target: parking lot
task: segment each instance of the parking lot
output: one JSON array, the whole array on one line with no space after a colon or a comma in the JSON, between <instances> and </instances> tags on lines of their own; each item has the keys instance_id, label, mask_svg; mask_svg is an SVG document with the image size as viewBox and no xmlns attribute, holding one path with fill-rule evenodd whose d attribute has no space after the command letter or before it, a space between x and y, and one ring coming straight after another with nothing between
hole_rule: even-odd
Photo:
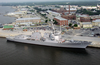
<instances>
[{"instance_id":1,"label":"parking lot","mask_svg":"<svg viewBox=\"0 0 100 65\"><path fill-rule=\"evenodd\" d=\"M100 33L100 27L96 28L94 28L90 29L92 28L86 29L81 29L73 30L71 29L65 32L67 33L64 34L68 35L81 36L85 36L89 37L87 36L92 37L90 36L94 37L98 37Z\"/></svg>"}]
</instances>

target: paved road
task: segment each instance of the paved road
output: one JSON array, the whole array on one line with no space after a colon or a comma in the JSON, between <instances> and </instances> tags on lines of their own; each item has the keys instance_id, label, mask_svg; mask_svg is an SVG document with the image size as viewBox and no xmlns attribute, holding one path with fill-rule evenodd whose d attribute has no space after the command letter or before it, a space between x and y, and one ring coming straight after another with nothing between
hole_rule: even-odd
<instances>
[{"instance_id":1,"label":"paved road","mask_svg":"<svg viewBox=\"0 0 100 65\"><path fill-rule=\"evenodd\" d=\"M65 39L72 39L76 40L87 41L96 42L100 42L100 38L91 37L79 36L66 35L63 35Z\"/></svg>"},{"instance_id":2,"label":"paved road","mask_svg":"<svg viewBox=\"0 0 100 65\"><path fill-rule=\"evenodd\" d=\"M38 13L34 13L43 20L45 21L45 18Z\"/></svg>"}]
</instances>

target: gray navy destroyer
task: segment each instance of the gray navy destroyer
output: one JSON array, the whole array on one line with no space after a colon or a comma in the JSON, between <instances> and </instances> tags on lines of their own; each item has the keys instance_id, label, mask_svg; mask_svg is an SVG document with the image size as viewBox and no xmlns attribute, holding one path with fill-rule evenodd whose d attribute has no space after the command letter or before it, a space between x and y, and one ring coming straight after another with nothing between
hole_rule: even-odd
<instances>
[{"instance_id":1,"label":"gray navy destroyer","mask_svg":"<svg viewBox=\"0 0 100 65\"><path fill-rule=\"evenodd\" d=\"M47 46L58 47L71 48L86 48L90 43L91 45L91 42L83 41L67 40L64 40L61 36L61 34L56 32L50 33L46 33L46 31L42 37L41 32L34 32L30 35L25 35L21 34L13 37L9 36L11 37L6 37L7 39L7 41L11 41L25 43L39 45Z\"/></svg>"}]
</instances>

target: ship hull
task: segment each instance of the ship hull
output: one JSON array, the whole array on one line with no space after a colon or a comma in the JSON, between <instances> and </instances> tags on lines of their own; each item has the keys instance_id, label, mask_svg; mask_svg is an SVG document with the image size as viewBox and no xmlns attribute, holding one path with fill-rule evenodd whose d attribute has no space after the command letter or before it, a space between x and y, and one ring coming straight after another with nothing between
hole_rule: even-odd
<instances>
[{"instance_id":1,"label":"ship hull","mask_svg":"<svg viewBox=\"0 0 100 65\"><path fill-rule=\"evenodd\" d=\"M7 38L7 41L11 41L16 42L24 43L37 45L48 46L56 47L69 48L85 48L90 44L92 43L53 43L40 41L36 41L23 39L17 39Z\"/></svg>"}]
</instances>

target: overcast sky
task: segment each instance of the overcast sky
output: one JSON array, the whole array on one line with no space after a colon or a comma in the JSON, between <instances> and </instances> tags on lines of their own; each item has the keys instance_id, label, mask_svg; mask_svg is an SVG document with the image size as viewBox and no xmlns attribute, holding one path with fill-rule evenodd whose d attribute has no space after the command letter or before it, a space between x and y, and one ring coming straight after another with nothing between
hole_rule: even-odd
<instances>
[{"instance_id":1,"label":"overcast sky","mask_svg":"<svg viewBox=\"0 0 100 65\"><path fill-rule=\"evenodd\" d=\"M45 2L50 1L100 1L100 0L0 0L0 2L41 2L42 1L44 2L47 1Z\"/></svg>"}]
</instances>

